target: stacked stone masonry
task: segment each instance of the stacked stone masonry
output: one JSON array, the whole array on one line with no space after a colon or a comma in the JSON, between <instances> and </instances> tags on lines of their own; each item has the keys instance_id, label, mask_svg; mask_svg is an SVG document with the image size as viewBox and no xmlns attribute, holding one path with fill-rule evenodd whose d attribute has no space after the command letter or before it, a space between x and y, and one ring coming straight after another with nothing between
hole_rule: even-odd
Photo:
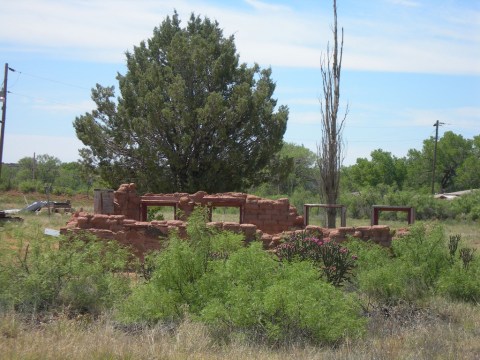
<instances>
[{"instance_id":1,"label":"stacked stone masonry","mask_svg":"<svg viewBox=\"0 0 480 360\"><path fill-rule=\"evenodd\" d=\"M305 228L302 216L298 215L296 208L290 205L288 199L270 200L242 193L226 193L210 195L204 192L198 192L194 194L179 193L171 194L147 194L140 197L136 192L135 184L123 184L114 194L114 215L109 215L100 213L92 214L84 212L76 212L60 233L70 235L86 231L104 239L115 240L127 246L131 246L133 251L141 260L146 252L161 249L170 233L175 230L182 237L186 237L186 220L196 206L205 206L209 208L220 206L229 206L238 207L240 212L240 222L208 222L207 226L222 230L243 234L246 242L257 240L262 241L265 249L272 249L278 245L284 237L295 231L306 231L318 237L327 238L340 242L344 241L350 236L365 240L370 240L384 246L390 246L392 238L391 232L388 226L380 226L344 227L333 229L328 229L310 225ZM174 206L182 215L182 219L146 222L146 207L161 205Z\"/></svg>"}]
</instances>

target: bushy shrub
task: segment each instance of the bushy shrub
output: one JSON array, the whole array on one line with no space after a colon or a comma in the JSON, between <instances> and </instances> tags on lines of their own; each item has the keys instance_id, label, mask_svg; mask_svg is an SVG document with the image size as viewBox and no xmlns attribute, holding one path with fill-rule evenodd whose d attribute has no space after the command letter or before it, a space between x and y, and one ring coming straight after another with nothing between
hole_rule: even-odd
<instances>
[{"instance_id":1,"label":"bushy shrub","mask_svg":"<svg viewBox=\"0 0 480 360\"><path fill-rule=\"evenodd\" d=\"M4 308L12 307L21 312L30 312L46 311L60 307L76 313L88 312L93 314L97 314L104 310L112 307L114 302L126 295L129 290L129 279L122 273L126 270L129 253L115 242L105 242L85 235L82 239L76 239L70 240L62 238L58 241L45 236L39 236L18 244L15 250L2 249L3 258L0 262L0 280L3 284L0 290L0 295Z\"/></svg>"},{"instance_id":2,"label":"bushy shrub","mask_svg":"<svg viewBox=\"0 0 480 360\"><path fill-rule=\"evenodd\" d=\"M468 267L466 267L459 261L446 271L440 278L438 287L440 293L449 297L455 300L470 302L478 304L480 301L480 259L477 258L472 261Z\"/></svg>"},{"instance_id":3,"label":"bushy shrub","mask_svg":"<svg viewBox=\"0 0 480 360\"><path fill-rule=\"evenodd\" d=\"M24 193L29 193L39 191L43 192L43 187L41 183L37 181L33 180L26 180L19 183L18 186L19 191L20 191Z\"/></svg>"},{"instance_id":4,"label":"bushy shrub","mask_svg":"<svg viewBox=\"0 0 480 360\"><path fill-rule=\"evenodd\" d=\"M439 225L429 228L420 224L412 227L408 235L394 240L392 244L391 255L382 250L360 250L357 276L359 288L368 295L380 301L388 303L395 303L399 301L415 301L435 292L439 278L450 266L449 253L443 230Z\"/></svg>"},{"instance_id":5,"label":"bushy shrub","mask_svg":"<svg viewBox=\"0 0 480 360\"><path fill-rule=\"evenodd\" d=\"M348 336L354 337L360 335L364 329L365 320L361 318L358 304L354 300L320 278L318 272L310 262L296 262L279 264L272 256L262 250L261 244L254 243L248 248L237 251L224 263L217 263L213 271L202 278L202 289L209 301L200 313L200 319L222 330L224 334L240 330L257 338L264 338L271 342L283 342L297 338L309 339L314 342L333 342Z\"/></svg>"},{"instance_id":6,"label":"bushy shrub","mask_svg":"<svg viewBox=\"0 0 480 360\"><path fill-rule=\"evenodd\" d=\"M173 238L166 249L159 254L154 261L154 269L151 278L144 284L135 287L132 294L121 307L121 318L126 321L139 322L155 322L159 320L171 320L181 318L187 305L194 306L198 301L198 291L196 282L204 273L203 261L200 254L196 253L192 247L187 242L177 238Z\"/></svg>"},{"instance_id":7,"label":"bushy shrub","mask_svg":"<svg viewBox=\"0 0 480 360\"><path fill-rule=\"evenodd\" d=\"M307 260L312 261L317 267L328 282L336 286L340 286L344 282L350 279L352 275L352 270L355 266L357 255L351 254L348 248L328 238L321 239L317 237L311 236L304 232L296 232L285 238L283 243L276 248L276 252L280 259L291 262L297 259L302 261Z\"/></svg>"},{"instance_id":8,"label":"bushy shrub","mask_svg":"<svg viewBox=\"0 0 480 360\"><path fill-rule=\"evenodd\" d=\"M224 260L233 252L242 247L243 236L225 232L218 232L206 226L206 216L205 209L198 209L191 214L187 227L188 240L180 239L175 233L170 237L168 247L159 253L148 258L150 275L146 282L136 287L127 301L121 305L120 318L129 322L155 322L161 320L176 320L181 318L187 310L195 314L202 305L204 300L199 293L198 282L206 272L210 270L212 260L220 258Z\"/></svg>"},{"instance_id":9,"label":"bushy shrub","mask_svg":"<svg viewBox=\"0 0 480 360\"><path fill-rule=\"evenodd\" d=\"M231 334L241 333L258 340L264 339L270 342L285 341L291 335L304 335L315 342L329 342L339 340L348 335L359 335L365 326L357 306L351 298L323 280L309 262L303 264L279 262L276 256L264 251L260 242L254 242L246 248L239 235L213 232L205 227L203 214L198 213L189 218L187 229L189 241L171 237L168 247L157 256L151 278L137 285L130 296L120 308L119 319L128 322L178 321L186 315L191 318L208 324L212 332L227 340Z\"/></svg>"},{"instance_id":10,"label":"bushy shrub","mask_svg":"<svg viewBox=\"0 0 480 360\"><path fill-rule=\"evenodd\" d=\"M371 217L371 209L373 205L383 203L382 198L383 200L384 193L375 188L368 187L356 192L347 194L342 194L340 199L341 203L347 206L347 211L349 216L353 218L360 219L365 219Z\"/></svg>"},{"instance_id":11,"label":"bushy shrub","mask_svg":"<svg viewBox=\"0 0 480 360\"><path fill-rule=\"evenodd\" d=\"M230 328L244 329L253 332L261 330L264 313L263 300L265 290L275 282L275 270L278 266L272 255L262 250L260 243L254 243L247 248L243 248L232 254L226 262L217 261L212 265L212 270L201 282L202 293L208 300L200 313L200 318L204 321L217 327L226 326Z\"/></svg>"},{"instance_id":12,"label":"bushy shrub","mask_svg":"<svg viewBox=\"0 0 480 360\"><path fill-rule=\"evenodd\" d=\"M294 262L282 268L278 280L266 290L264 301L266 316L266 327L268 337L276 341L285 341L289 339L294 339L300 337L310 339L315 342L334 342L345 337L355 338L363 333L365 329L366 320L361 317L359 305L353 298L341 292L331 285L318 279L318 274L314 268L305 262Z\"/></svg>"},{"instance_id":13,"label":"bushy shrub","mask_svg":"<svg viewBox=\"0 0 480 360\"><path fill-rule=\"evenodd\" d=\"M427 296L439 293L456 300L475 302L480 301L480 261L472 249L461 246L461 239L459 235L450 236L448 243L441 226L428 227L424 225L416 225L410 229L410 234L393 241L391 252L376 245L353 241L348 244L349 248L357 253L359 257L356 270L356 281L359 289L381 303L393 304L404 301L415 302Z\"/></svg>"},{"instance_id":14,"label":"bushy shrub","mask_svg":"<svg viewBox=\"0 0 480 360\"><path fill-rule=\"evenodd\" d=\"M462 220L470 220L477 221L480 217L480 191L477 190L469 194L466 194L456 199L449 201L452 211L457 219Z\"/></svg>"}]
</instances>

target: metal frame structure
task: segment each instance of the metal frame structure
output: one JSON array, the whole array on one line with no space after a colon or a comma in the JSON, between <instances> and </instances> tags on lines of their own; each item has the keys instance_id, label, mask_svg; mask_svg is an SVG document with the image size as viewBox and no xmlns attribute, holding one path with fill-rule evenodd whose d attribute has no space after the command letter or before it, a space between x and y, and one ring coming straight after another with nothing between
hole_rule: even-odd
<instances>
[{"instance_id":1,"label":"metal frame structure","mask_svg":"<svg viewBox=\"0 0 480 360\"><path fill-rule=\"evenodd\" d=\"M309 223L309 212L310 208L340 208L341 210L341 227L346 227L346 207L345 205L337 204L304 204L304 224L305 228Z\"/></svg>"}]
</instances>

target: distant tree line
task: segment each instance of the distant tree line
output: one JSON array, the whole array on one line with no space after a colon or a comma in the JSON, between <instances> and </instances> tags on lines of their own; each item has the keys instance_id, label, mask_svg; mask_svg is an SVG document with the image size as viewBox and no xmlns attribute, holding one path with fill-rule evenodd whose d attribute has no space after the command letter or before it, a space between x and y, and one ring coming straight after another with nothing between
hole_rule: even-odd
<instances>
[{"instance_id":1,"label":"distant tree line","mask_svg":"<svg viewBox=\"0 0 480 360\"><path fill-rule=\"evenodd\" d=\"M415 206L418 218L450 218L462 216L474 219L480 218L480 205L469 197L455 205L433 199L431 192L434 138L424 140L422 150L410 149L405 157L397 157L381 149L371 151L370 158L358 158L355 164L341 168L340 203L348 205L348 215L352 217L367 218L370 213L371 205L378 204ZM85 161L62 163L59 159L49 155L39 155L34 159L30 157L21 158L17 164L4 164L0 181L0 190L17 190L25 193L35 191L44 193L46 185L52 185L52 193L60 195L86 194L94 188L117 188L121 182L109 183L101 178L101 171L94 165ZM301 211L305 203L320 203L319 186L319 171L316 165L316 154L305 146L284 142L280 150L272 156L267 166L255 174L259 184L250 187L244 191L268 198L288 197L291 203ZM447 132L438 140L435 179L435 189L447 192L480 188L480 135L467 139L452 132ZM210 189L210 192L220 192L221 190Z\"/></svg>"},{"instance_id":2,"label":"distant tree line","mask_svg":"<svg viewBox=\"0 0 480 360\"><path fill-rule=\"evenodd\" d=\"M90 190L93 186L105 186L105 184L95 172L80 162L69 162L63 163L56 157L46 154L42 154L34 157L24 157L14 164L3 164L0 182L0 191L16 190L24 193L37 192L44 193L48 187L52 194L61 195L72 195L80 193L88 194Z\"/></svg>"},{"instance_id":3,"label":"distant tree line","mask_svg":"<svg viewBox=\"0 0 480 360\"><path fill-rule=\"evenodd\" d=\"M424 193L431 191L433 168L434 146L435 139L432 137L423 141L423 146L421 150L413 149L409 150L406 157L398 158L380 148L371 152L371 160L359 157L354 165L343 168L343 189L349 191L358 191L363 188L381 185L388 185L400 190L412 189ZM480 170L480 134L471 139L467 139L448 130L439 140L437 146L436 167L434 183L435 192L438 193L480 188L480 179L478 175Z\"/></svg>"}]
</instances>

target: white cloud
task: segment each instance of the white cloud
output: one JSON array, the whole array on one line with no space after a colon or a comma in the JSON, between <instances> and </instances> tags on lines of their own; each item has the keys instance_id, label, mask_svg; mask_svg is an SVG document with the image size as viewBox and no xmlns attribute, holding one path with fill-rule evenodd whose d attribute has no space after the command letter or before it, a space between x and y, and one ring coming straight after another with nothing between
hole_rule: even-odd
<instances>
[{"instance_id":1,"label":"white cloud","mask_svg":"<svg viewBox=\"0 0 480 360\"><path fill-rule=\"evenodd\" d=\"M445 131L449 130L458 133L465 133L478 134L480 114L480 107L460 107L458 108L424 109L411 109L407 111L407 116L413 124L418 125L433 126L434 121L438 120L445 124L444 129Z\"/></svg>"},{"instance_id":2,"label":"white cloud","mask_svg":"<svg viewBox=\"0 0 480 360\"><path fill-rule=\"evenodd\" d=\"M176 1L170 0L160 2L151 0L119 1L110 0L98 1L23 0L6 2L2 7L0 18L3 27L0 37L1 47L9 49L15 48L26 51L40 51L56 57L66 57L119 63L124 61L124 52L151 36L153 28L176 8L185 23L191 11L218 20L226 35L235 34L237 47L243 61L275 66L318 67L320 55L331 38L330 26L331 16L329 7L315 7L309 12L256 0L245 0L252 10L243 10L228 6L193 0ZM467 9L457 9L454 5L432 6L427 15L419 10L421 2L409 0L390 0L381 12L367 11L368 16L360 19L339 14L339 24L345 28L345 45L344 68L358 70L480 74L480 26L478 11ZM395 14L392 6L403 5L402 17Z\"/></svg>"},{"instance_id":3,"label":"white cloud","mask_svg":"<svg viewBox=\"0 0 480 360\"><path fill-rule=\"evenodd\" d=\"M261 11L271 12L275 12L287 10L290 10L290 8L284 5L270 4L261 1L255 0L245 0L246 4L247 3L255 9Z\"/></svg>"},{"instance_id":4,"label":"white cloud","mask_svg":"<svg viewBox=\"0 0 480 360\"><path fill-rule=\"evenodd\" d=\"M417 7L421 6L421 3L417 2L419 1L405 0L388 0L388 2L393 4L398 5L409 7Z\"/></svg>"},{"instance_id":5,"label":"white cloud","mask_svg":"<svg viewBox=\"0 0 480 360\"><path fill-rule=\"evenodd\" d=\"M95 103L91 100L87 100L85 101L65 103L55 103L41 102L37 102L33 104L32 108L44 111L50 112L54 112L58 114L59 112L64 113L71 113L76 114L88 112L95 108Z\"/></svg>"}]
</instances>

